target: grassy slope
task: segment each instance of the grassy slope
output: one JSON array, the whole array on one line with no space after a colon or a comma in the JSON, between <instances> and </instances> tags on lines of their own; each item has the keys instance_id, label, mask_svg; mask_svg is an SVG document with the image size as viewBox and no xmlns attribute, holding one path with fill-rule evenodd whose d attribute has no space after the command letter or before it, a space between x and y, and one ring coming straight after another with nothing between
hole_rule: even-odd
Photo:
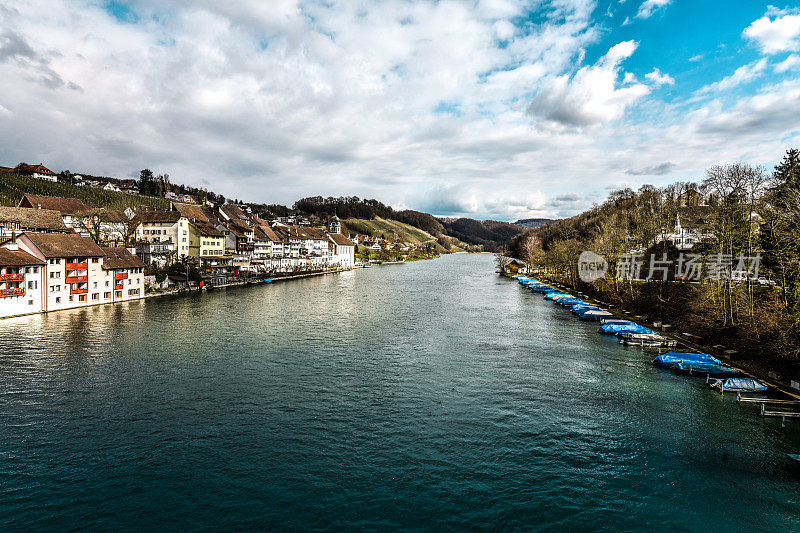
<instances>
[{"instance_id":1,"label":"grassy slope","mask_svg":"<svg viewBox=\"0 0 800 533\"><path fill-rule=\"evenodd\" d=\"M385 236L387 240L394 242L427 243L436 244L438 251L445 251L436 241L436 238L428 233L418 228L395 220L379 218L380 217L371 220L359 219L346 219L342 221L346 232L358 233L371 235L377 237ZM463 251L460 243L455 243L451 250L452 252Z\"/></svg>"},{"instance_id":2,"label":"grassy slope","mask_svg":"<svg viewBox=\"0 0 800 533\"><path fill-rule=\"evenodd\" d=\"M123 210L128 207L149 206L165 209L169 209L169 200L161 198L149 197L76 186L60 183L55 183L8 173L0 173L0 205L7 206L16 206L25 194L30 194L78 198L91 207Z\"/></svg>"}]
</instances>

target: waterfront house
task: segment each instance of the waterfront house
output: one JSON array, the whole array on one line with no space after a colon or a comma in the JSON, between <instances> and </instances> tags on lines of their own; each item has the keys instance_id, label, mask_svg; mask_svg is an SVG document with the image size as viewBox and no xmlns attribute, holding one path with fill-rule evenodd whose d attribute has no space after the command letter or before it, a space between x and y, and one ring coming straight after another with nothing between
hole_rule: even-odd
<instances>
[{"instance_id":1,"label":"waterfront house","mask_svg":"<svg viewBox=\"0 0 800 533\"><path fill-rule=\"evenodd\" d=\"M158 267L162 267L166 265L175 254L175 243L170 240L165 241L149 242L143 242L137 243L135 247L136 255L147 265L154 265Z\"/></svg>"},{"instance_id":2,"label":"waterfront house","mask_svg":"<svg viewBox=\"0 0 800 533\"><path fill-rule=\"evenodd\" d=\"M65 225L60 212L47 209L32 209L16 207L0 207L0 243L24 232L47 233L71 233L70 229Z\"/></svg>"},{"instance_id":3,"label":"waterfront house","mask_svg":"<svg viewBox=\"0 0 800 533\"><path fill-rule=\"evenodd\" d=\"M331 233L327 235L332 244L332 253L329 261L331 267L342 268L353 268L355 261L355 244L342 234L338 233Z\"/></svg>"},{"instance_id":4,"label":"waterfront house","mask_svg":"<svg viewBox=\"0 0 800 533\"><path fill-rule=\"evenodd\" d=\"M190 246L190 255L194 257L200 257L201 265L214 259L214 264L220 264L220 260L225 256L225 239L223 234L210 223L197 220L189 222ZM194 252L196 244L196 256Z\"/></svg>"},{"instance_id":5,"label":"waterfront house","mask_svg":"<svg viewBox=\"0 0 800 533\"><path fill-rule=\"evenodd\" d=\"M107 303L112 301L110 280L102 268L102 262L105 252L90 238L75 234L62 234L56 233L48 234L24 233L17 238L16 243L20 249L44 262L43 289L43 310L48 311L78 307L102 303Z\"/></svg>"},{"instance_id":6,"label":"waterfront house","mask_svg":"<svg viewBox=\"0 0 800 533\"><path fill-rule=\"evenodd\" d=\"M9 241L0 248L0 318L43 312L44 261L20 249L18 243Z\"/></svg>"},{"instance_id":7,"label":"waterfront house","mask_svg":"<svg viewBox=\"0 0 800 533\"><path fill-rule=\"evenodd\" d=\"M110 296L113 302L117 302L142 298L144 294L144 273L145 263L138 257L130 253L127 249L120 247L109 247L102 249L105 254L102 264L102 268L106 274L103 287L104 291L103 298ZM111 290L109 294L108 287L109 283Z\"/></svg>"}]
</instances>

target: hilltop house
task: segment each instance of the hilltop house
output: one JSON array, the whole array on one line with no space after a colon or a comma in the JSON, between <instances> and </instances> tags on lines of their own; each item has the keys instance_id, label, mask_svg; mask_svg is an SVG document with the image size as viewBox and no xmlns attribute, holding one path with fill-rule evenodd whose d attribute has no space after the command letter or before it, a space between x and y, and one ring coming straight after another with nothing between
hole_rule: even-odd
<instances>
[{"instance_id":1,"label":"hilltop house","mask_svg":"<svg viewBox=\"0 0 800 533\"><path fill-rule=\"evenodd\" d=\"M25 163L21 163L13 168L12 172L25 176L29 176L38 179L54 182L58 182L58 175L47 168L43 164L31 165Z\"/></svg>"},{"instance_id":2,"label":"hilltop house","mask_svg":"<svg viewBox=\"0 0 800 533\"><path fill-rule=\"evenodd\" d=\"M712 229L714 211L711 206L685 206L679 207L676 217L675 227L671 233L664 233L661 238L662 242L665 240L671 242L678 250L688 250L701 241L711 239L714 235Z\"/></svg>"}]
</instances>

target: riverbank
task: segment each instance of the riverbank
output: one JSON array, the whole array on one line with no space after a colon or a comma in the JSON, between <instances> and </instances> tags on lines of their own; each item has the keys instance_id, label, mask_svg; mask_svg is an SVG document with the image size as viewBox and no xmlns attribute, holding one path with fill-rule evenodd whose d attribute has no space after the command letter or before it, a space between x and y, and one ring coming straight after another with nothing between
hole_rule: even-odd
<instances>
[{"instance_id":1,"label":"riverbank","mask_svg":"<svg viewBox=\"0 0 800 533\"><path fill-rule=\"evenodd\" d=\"M718 345L709 345L699 341L702 337L683 331L676 331L672 325L658 320L647 321L643 315L637 314L598 297L578 290L571 286L551 277L545 276L537 276L532 279L538 279L578 298L593 302L603 309L608 311L618 318L630 321L657 331L662 335L676 341L678 345L702 353L708 353L723 359L726 365L734 368L749 376L757 379L770 386L773 390L793 399L800 399L800 388L792 387L792 380L780 380L775 370L765 369L760 365L749 364L748 360L742 358L738 351L728 349L724 346Z\"/></svg>"}]
</instances>

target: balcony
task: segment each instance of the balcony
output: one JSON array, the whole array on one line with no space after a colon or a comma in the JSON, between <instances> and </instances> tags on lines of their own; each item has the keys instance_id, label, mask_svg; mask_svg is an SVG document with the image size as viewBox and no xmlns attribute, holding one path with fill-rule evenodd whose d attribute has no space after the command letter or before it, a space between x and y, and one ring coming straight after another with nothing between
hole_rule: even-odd
<instances>
[{"instance_id":1,"label":"balcony","mask_svg":"<svg viewBox=\"0 0 800 533\"><path fill-rule=\"evenodd\" d=\"M70 284L84 283L88 283L88 275L67 275L65 278L65 283Z\"/></svg>"},{"instance_id":2,"label":"balcony","mask_svg":"<svg viewBox=\"0 0 800 533\"><path fill-rule=\"evenodd\" d=\"M115 280L121 280L128 279L128 273L126 272L118 272L116 273L115 274Z\"/></svg>"},{"instance_id":3,"label":"balcony","mask_svg":"<svg viewBox=\"0 0 800 533\"><path fill-rule=\"evenodd\" d=\"M86 294L89 292L88 283L86 283L85 286L77 285L71 285L70 288L70 293L71 295L78 294Z\"/></svg>"},{"instance_id":4,"label":"balcony","mask_svg":"<svg viewBox=\"0 0 800 533\"><path fill-rule=\"evenodd\" d=\"M9 297L16 297L25 295L25 288L13 288L11 289L0 289L0 298Z\"/></svg>"},{"instance_id":5,"label":"balcony","mask_svg":"<svg viewBox=\"0 0 800 533\"><path fill-rule=\"evenodd\" d=\"M24 272L19 274L12 274L0 275L0 283L5 282L24 282L25 278Z\"/></svg>"},{"instance_id":6,"label":"balcony","mask_svg":"<svg viewBox=\"0 0 800 533\"><path fill-rule=\"evenodd\" d=\"M88 262L84 262L76 263L67 262L66 265L66 270L88 270Z\"/></svg>"}]
</instances>

